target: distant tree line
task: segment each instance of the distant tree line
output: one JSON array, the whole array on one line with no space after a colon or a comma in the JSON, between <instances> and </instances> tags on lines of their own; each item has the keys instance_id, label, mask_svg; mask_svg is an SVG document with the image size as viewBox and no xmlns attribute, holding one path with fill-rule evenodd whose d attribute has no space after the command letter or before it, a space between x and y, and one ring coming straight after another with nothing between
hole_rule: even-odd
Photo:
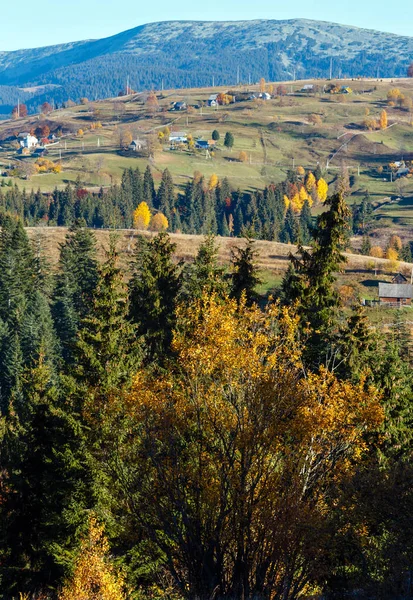
<instances>
[{"instance_id":1,"label":"distant tree line","mask_svg":"<svg viewBox=\"0 0 413 600\"><path fill-rule=\"evenodd\" d=\"M133 228L133 212L144 201L152 212L161 212L167 219L170 231L194 234L212 234L224 236L241 236L245 231L259 239L272 240L295 243L300 240L305 244L310 240L312 223L311 206L318 199L317 182L324 182L320 173L304 175L300 178L293 170L283 183L267 185L264 190L250 193L232 189L228 179L219 180L215 174L207 181L199 172L188 182L182 192L176 194L172 177L167 168L164 172L157 190L149 165L142 175L138 168L125 170L120 183L95 193L84 188L80 181L61 190L56 189L51 193L20 191L18 186L0 186L0 210L18 215L27 226L48 225L70 227L81 218L89 228ZM318 191L325 187L318 185Z\"/></svg>"}]
</instances>

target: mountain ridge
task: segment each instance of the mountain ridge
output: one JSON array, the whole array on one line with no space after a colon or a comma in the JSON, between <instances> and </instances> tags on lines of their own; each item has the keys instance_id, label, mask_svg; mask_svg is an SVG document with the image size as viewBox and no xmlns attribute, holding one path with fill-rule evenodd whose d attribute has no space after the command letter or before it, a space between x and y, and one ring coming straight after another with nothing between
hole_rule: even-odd
<instances>
[{"instance_id":1,"label":"mountain ridge","mask_svg":"<svg viewBox=\"0 0 413 600\"><path fill-rule=\"evenodd\" d=\"M295 75L300 78L327 78L332 60L334 77L342 76L395 77L405 75L408 64L413 58L413 37L327 22L305 19L272 20L258 19L250 21L163 21L141 25L102 39L78 41L37 48L0 52L0 103L2 98L1 86L32 88L51 84L59 87L40 98L36 95L28 101L31 106L45 97L60 102L71 98L75 100L83 95L94 99L116 95L125 85L126 77L130 76L131 86L138 90L160 88L162 80L167 88L209 86L213 76L217 85L235 84L234 72L239 69L241 82L255 81L262 77L271 80L292 79Z\"/></svg>"}]
</instances>

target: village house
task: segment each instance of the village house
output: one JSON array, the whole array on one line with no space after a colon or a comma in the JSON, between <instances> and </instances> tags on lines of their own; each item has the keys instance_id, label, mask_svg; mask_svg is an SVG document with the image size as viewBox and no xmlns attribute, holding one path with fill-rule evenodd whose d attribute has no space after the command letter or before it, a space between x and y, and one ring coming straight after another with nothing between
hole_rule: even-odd
<instances>
[{"instance_id":1,"label":"village house","mask_svg":"<svg viewBox=\"0 0 413 600\"><path fill-rule=\"evenodd\" d=\"M215 146L215 141L211 140L197 140L195 144L195 146L197 149L208 150Z\"/></svg>"},{"instance_id":2,"label":"village house","mask_svg":"<svg viewBox=\"0 0 413 600\"><path fill-rule=\"evenodd\" d=\"M169 142L172 144L188 143L187 133L185 132L172 132L169 137Z\"/></svg>"},{"instance_id":3,"label":"village house","mask_svg":"<svg viewBox=\"0 0 413 600\"><path fill-rule=\"evenodd\" d=\"M399 271L399 273L395 275L392 279L391 283L394 284L406 284L408 283L408 279L401 273Z\"/></svg>"},{"instance_id":4,"label":"village house","mask_svg":"<svg viewBox=\"0 0 413 600\"><path fill-rule=\"evenodd\" d=\"M208 106L214 106L214 107L218 105L218 98L219 94L212 94L208 99Z\"/></svg>"},{"instance_id":5,"label":"village house","mask_svg":"<svg viewBox=\"0 0 413 600\"><path fill-rule=\"evenodd\" d=\"M27 148L30 150L37 147L38 143L39 143L38 139L34 136L27 134L20 143L20 144L23 148Z\"/></svg>"},{"instance_id":6,"label":"village house","mask_svg":"<svg viewBox=\"0 0 413 600\"><path fill-rule=\"evenodd\" d=\"M142 140L134 139L129 145L128 149L132 151L138 151L142 150L145 145L145 144Z\"/></svg>"},{"instance_id":7,"label":"village house","mask_svg":"<svg viewBox=\"0 0 413 600\"><path fill-rule=\"evenodd\" d=\"M314 85L312 84L307 84L302 87L301 92L309 93L314 91Z\"/></svg>"},{"instance_id":8,"label":"village house","mask_svg":"<svg viewBox=\"0 0 413 600\"><path fill-rule=\"evenodd\" d=\"M410 305L413 297L413 285L404 283L389 283L379 282L379 298L380 304L387 304L397 306L406 306Z\"/></svg>"},{"instance_id":9,"label":"village house","mask_svg":"<svg viewBox=\"0 0 413 600\"><path fill-rule=\"evenodd\" d=\"M176 111L186 111L187 109L187 103L182 101L178 102L175 102L173 106L173 110Z\"/></svg>"}]
</instances>

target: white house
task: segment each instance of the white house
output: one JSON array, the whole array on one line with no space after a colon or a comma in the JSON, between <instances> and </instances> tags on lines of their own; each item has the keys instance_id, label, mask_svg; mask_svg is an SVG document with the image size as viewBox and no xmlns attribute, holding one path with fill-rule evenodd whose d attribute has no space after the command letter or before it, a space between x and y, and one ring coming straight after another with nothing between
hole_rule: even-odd
<instances>
[{"instance_id":1,"label":"white house","mask_svg":"<svg viewBox=\"0 0 413 600\"><path fill-rule=\"evenodd\" d=\"M187 133L185 132L172 132L169 137L169 142L173 144L176 143L186 143L188 142Z\"/></svg>"},{"instance_id":2,"label":"white house","mask_svg":"<svg viewBox=\"0 0 413 600\"><path fill-rule=\"evenodd\" d=\"M219 94L212 94L208 99L208 106L217 106L218 102L218 98Z\"/></svg>"},{"instance_id":3,"label":"white house","mask_svg":"<svg viewBox=\"0 0 413 600\"><path fill-rule=\"evenodd\" d=\"M21 146L25 148L31 149L36 148L39 142L37 138L36 137L29 134L20 142Z\"/></svg>"}]
</instances>

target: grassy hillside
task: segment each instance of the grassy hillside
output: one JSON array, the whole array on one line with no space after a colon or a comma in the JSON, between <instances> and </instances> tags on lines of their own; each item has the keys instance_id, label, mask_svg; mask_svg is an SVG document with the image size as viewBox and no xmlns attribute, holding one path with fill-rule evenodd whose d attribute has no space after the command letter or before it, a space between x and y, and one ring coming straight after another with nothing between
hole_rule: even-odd
<instances>
[{"instance_id":1,"label":"grassy hillside","mask_svg":"<svg viewBox=\"0 0 413 600\"><path fill-rule=\"evenodd\" d=\"M0 168L6 176L2 181L15 183L20 187L39 189L46 192L80 179L84 187L99 187L118 182L124 169L130 166L144 168L149 163L158 182L165 167L171 171L178 192L196 170L208 178L214 173L220 178L227 177L234 189L252 191L285 179L287 171L300 165L307 169L314 169L319 163L332 187L340 169L348 169L352 191L348 202L360 201L367 189L374 204L379 226L389 226L408 236L413 223L413 178L405 178L394 181L387 170L390 162L413 159L413 141L412 114L404 108L387 106L387 92L396 85L407 98L413 97L413 79L376 81L338 81L339 85L350 85L355 92L347 95L307 94L300 91L307 81L284 84L286 94L267 101L247 101L214 108L206 106L210 92L228 91L228 88L171 90L158 97L159 112L150 112L146 100L148 95L140 94L56 110L46 117L39 116L0 123ZM6 141L11 135L34 128L45 123L53 130L61 129L65 134L58 145L49 148L49 159L62 162L63 171L58 174L38 174L25 179L7 177L8 168L34 162L34 158L18 157L12 143ZM183 149L170 150L169 144L158 144L158 135L166 126L172 131L184 131L195 138L210 139L214 129L219 131L221 138L214 153L208 155L203 151ZM149 144L151 156L120 150L119 140L122 135L141 139ZM389 128L377 131L367 131L361 126L366 116L378 118L383 107L387 110ZM169 111L172 102L183 100L194 107L183 113ZM231 150L224 147L223 140L227 130L234 134L235 144ZM257 86L239 86L234 92L258 91ZM326 82L312 81L321 88ZM89 129L99 122L102 128ZM318 123L310 124L314 114ZM244 163L240 159L240 152L244 153ZM275 91L279 84L275 83L271 86ZM85 135L77 135L80 128Z\"/></svg>"}]
</instances>

